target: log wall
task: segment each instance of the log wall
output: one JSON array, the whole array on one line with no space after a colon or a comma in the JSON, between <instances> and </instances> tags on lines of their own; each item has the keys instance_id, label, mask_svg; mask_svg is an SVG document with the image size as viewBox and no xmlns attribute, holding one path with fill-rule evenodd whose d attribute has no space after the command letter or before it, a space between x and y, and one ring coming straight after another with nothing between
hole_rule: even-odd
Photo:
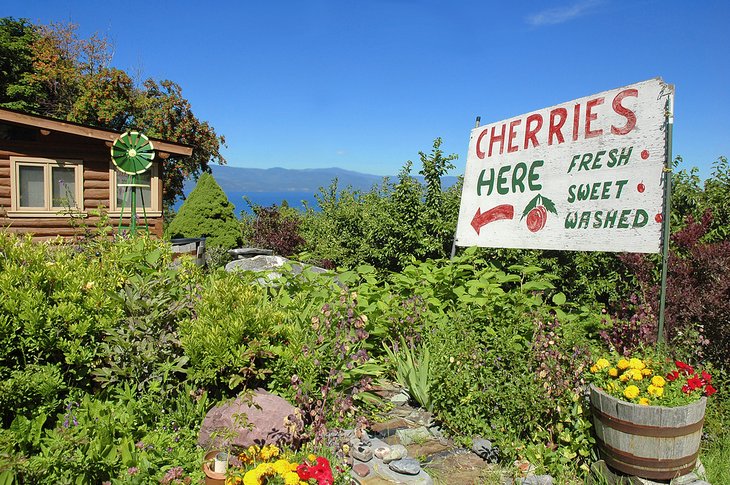
<instances>
[{"instance_id":1,"label":"log wall","mask_svg":"<svg viewBox=\"0 0 730 485\"><path fill-rule=\"evenodd\" d=\"M109 175L110 147L106 142L74 135L53 132L39 136L37 141L18 141L0 140L0 229L16 233L32 233L34 238L45 239L58 235L68 237L83 233L83 229L73 227L70 217L26 217L7 214L11 206L10 167L10 156L24 157L75 160L83 160L83 210L87 213L100 207L108 208L110 199L110 179ZM163 221L162 217L147 217L151 233L162 238ZM82 224L93 229L99 219L90 215L80 220ZM111 221L116 230L119 221L112 216ZM130 223L124 220L123 224Z\"/></svg>"}]
</instances>

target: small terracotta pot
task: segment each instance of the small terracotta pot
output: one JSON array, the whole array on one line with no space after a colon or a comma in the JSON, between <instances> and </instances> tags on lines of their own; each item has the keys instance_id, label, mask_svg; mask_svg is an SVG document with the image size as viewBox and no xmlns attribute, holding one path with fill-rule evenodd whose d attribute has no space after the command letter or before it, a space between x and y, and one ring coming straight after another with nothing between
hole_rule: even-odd
<instances>
[{"instance_id":1,"label":"small terracotta pot","mask_svg":"<svg viewBox=\"0 0 730 485\"><path fill-rule=\"evenodd\" d=\"M214 450L207 453L204 458L202 468L204 473L206 477L205 482L206 485L225 485L225 473L217 473L213 470L212 465L216 455L219 453L219 450Z\"/></svg>"}]
</instances>

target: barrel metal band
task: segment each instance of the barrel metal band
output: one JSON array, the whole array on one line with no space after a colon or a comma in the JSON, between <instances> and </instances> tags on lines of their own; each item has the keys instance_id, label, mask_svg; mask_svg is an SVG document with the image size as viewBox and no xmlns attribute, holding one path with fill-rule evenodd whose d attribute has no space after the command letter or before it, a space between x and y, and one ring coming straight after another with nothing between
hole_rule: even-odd
<instances>
[{"instance_id":1,"label":"barrel metal band","mask_svg":"<svg viewBox=\"0 0 730 485\"><path fill-rule=\"evenodd\" d=\"M687 474L695 468L697 458L699 454L699 450L691 455L686 457L671 459L660 459L644 458L620 451L604 443L599 443L599 447L602 456L608 465L615 469L625 473L651 479L670 479Z\"/></svg>"},{"instance_id":2,"label":"barrel metal band","mask_svg":"<svg viewBox=\"0 0 730 485\"><path fill-rule=\"evenodd\" d=\"M658 426L642 425L619 419L609 415L593 407L592 412L604 425L628 434L641 436L667 438L687 436L702 429L704 422L704 417L695 423L679 427L664 427Z\"/></svg>"}]
</instances>

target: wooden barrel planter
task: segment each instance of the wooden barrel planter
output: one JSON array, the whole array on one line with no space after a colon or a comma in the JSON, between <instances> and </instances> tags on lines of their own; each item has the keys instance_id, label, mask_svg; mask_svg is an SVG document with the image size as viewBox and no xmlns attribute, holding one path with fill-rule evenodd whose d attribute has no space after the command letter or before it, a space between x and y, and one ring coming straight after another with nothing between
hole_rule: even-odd
<instances>
[{"instance_id":1,"label":"wooden barrel planter","mask_svg":"<svg viewBox=\"0 0 730 485\"><path fill-rule=\"evenodd\" d=\"M623 401L609 395L591 384L590 395L591 407L600 455L611 468L630 475L648 479L669 480L689 473L694 469L699 452L706 405L705 397L691 404L679 407L643 406Z\"/></svg>"},{"instance_id":2,"label":"wooden barrel planter","mask_svg":"<svg viewBox=\"0 0 730 485\"><path fill-rule=\"evenodd\" d=\"M172 257L173 261L184 254L192 257L197 265L202 267L205 263L205 238L177 238L175 239L171 239L172 249Z\"/></svg>"}]
</instances>

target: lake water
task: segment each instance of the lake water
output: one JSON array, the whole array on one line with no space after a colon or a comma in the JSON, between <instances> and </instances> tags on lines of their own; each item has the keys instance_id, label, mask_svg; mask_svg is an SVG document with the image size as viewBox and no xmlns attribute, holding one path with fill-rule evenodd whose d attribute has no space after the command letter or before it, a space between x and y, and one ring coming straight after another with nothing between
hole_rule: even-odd
<instances>
[{"instance_id":1,"label":"lake water","mask_svg":"<svg viewBox=\"0 0 730 485\"><path fill-rule=\"evenodd\" d=\"M306 201L307 205L317 210L318 208L314 194L315 193L307 192L285 191L287 192L227 192L226 194L229 200L235 207L235 212L236 217L240 217L241 211L252 213L249 206L242 197L247 196L253 204L267 207L275 204L281 207L282 201L286 200L289 206L301 210L305 209L302 201ZM178 201L174 206L174 211L178 211L184 201Z\"/></svg>"}]
</instances>

